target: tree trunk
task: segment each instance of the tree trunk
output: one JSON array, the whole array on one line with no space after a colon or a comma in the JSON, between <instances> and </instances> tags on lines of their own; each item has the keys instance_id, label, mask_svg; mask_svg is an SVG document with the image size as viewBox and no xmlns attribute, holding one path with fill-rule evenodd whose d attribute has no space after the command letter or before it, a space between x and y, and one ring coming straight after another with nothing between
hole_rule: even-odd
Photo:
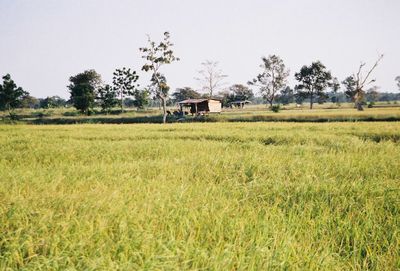
<instances>
[{"instance_id":1,"label":"tree trunk","mask_svg":"<svg viewBox=\"0 0 400 271\"><path fill-rule=\"evenodd\" d=\"M271 109L273 105L273 101L271 101L273 100L269 101L270 110Z\"/></svg>"},{"instance_id":2,"label":"tree trunk","mask_svg":"<svg viewBox=\"0 0 400 271\"><path fill-rule=\"evenodd\" d=\"M356 103L356 107L358 111L363 111L364 109L362 103L363 102L357 101Z\"/></svg>"},{"instance_id":3,"label":"tree trunk","mask_svg":"<svg viewBox=\"0 0 400 271\"><path fill-rule=\"evenodd\" d=\"M310 109L313 109L313 95L311 95L310 98Z\"/></svg>"},{"instance_id":4,"label":"tree trunk","mask_svg":"<svg viewBox=\"0 0 400 271\"><path fill-rule=\"evenodd\" d=\"M166 106L166 98L161 98L163 110L163 122L165 125L167 117Z\"/></svg>"},{"instance_id":5,"label":"tree trunk","mask_svg":"<svg viewBox=\"0 0 400 271\"><path fill-rule=\"evenodd\" d=\"M363 93L364 94L362 90L360 89L359 90L358 89L354 98L356 99L354 99L355 101L355 105L358 111L362 111L364 110L363 107L363 101L364 97Z\"/></svg>"},{"instance_id":6,"label":"tree trunk","mask_svg":"<svg viewBox=\"0 0 400 271\"><path fill-rule=\"evenodd\" d=\"M121 113L123 113L123 95L121 91L120 100L121 100L120 103L121 109Z\"/></svg>"}]
</instances>

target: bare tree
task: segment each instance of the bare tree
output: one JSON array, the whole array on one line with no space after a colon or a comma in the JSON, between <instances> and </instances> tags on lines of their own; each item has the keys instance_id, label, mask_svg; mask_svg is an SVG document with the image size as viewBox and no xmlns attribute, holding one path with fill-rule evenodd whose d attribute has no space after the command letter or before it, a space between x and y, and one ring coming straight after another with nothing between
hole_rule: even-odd
<instances>
[{"instance_id":1,"label":"bare tree","mask_svg":"<svg viewBox=\"0 0 400 271\"><path fill-rule=\"evenodd\" d=\"M225 84L223 81L227 76L228 75L223 74L222 70L218 68L218 63L219 62L206 60L207 61L200 63L203 67L203 69L199 71L200 77L196 77L195 79L199 81L203 86L203 90L207 92L209 96L209 98L212 98L213 94L219 88Z\"/></svg>"},{"instance_id":2,"label":"bare tree","mask_svg":"<svg viewBox=\"0 0 400 271\"><path fill-rule=\"evenodd\" d=\"M370 77L373 71L378 65L379 63L382 59L384 55L382 53L378 58L377 60L367 73L365 77L363 75L363 69L367 63L363 62L362 62L359 67L358 72L352 76L354 81L354 87L353 98L358 111L363 111L364 109L362 104L364 99L365 93L365 92L364 88L368 85L376 81L375 79L369 80Z\"/></svg>"},{"instance_id":3,"label":"bare tree","mask_svg":"<svg viewBox=\"0 0 400 271\"><path fill-rule=\"evenodd\" d=\"M275 55L271 55L267 58L262 56L263 63L259 66L263 69L262 73L258 74L253 80L248 82L249 85L254 85L259 87L264 99L269 103L270 107L272 107L272 105L278 92L284 88L286 84L289 71L285 66L284 62L279 56Z\"/></svg>"}]
</instances>

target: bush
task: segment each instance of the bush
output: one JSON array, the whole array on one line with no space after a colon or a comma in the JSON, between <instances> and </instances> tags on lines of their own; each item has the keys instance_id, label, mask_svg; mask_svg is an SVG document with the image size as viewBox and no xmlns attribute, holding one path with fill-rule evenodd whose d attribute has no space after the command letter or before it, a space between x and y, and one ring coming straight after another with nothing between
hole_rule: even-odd
<instances>
[{"instance_id":1,"label":"bush","mask_svg":"<svg viewBox=\"0 0 400 271\"><path fill-rule=\"evenodd\" d=\"M272 105L271 107L271 111L276 112L274 113L278 113L281 109L279 104L277 105Z\"/></svg>"},{"instance_id":2,"label":"bush","mask_svg":"<svg viewBox=\"0 0 400 271\"><path fill-rule=\"evenodd\" d=\"M18 114L12 111L10 113L9 111L9 116L10 120L14 121L15 120L19 120L19 118Z\"/></svg>"},{"instance_id":3,"label":"bush","mask_svg":"<svg viewBox=\"0 0 400 271\"><path fill-rule=\"evenodd\" d=\"M369 102L367 107L369 108L373 108L375 104L374 102Z\"/></svg>"}]
</instances>

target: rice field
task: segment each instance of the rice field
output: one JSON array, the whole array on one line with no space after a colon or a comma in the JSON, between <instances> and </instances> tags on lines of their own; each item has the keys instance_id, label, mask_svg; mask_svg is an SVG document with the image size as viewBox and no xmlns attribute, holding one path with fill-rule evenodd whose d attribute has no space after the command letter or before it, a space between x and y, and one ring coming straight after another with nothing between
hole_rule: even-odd
<instances>
[{"instance_id":1,"label":"rice field","mask_svg":"<svg viewBox=\"0 0 400 271\"><path fill-rule=\"evenodd\" d=\"M203 116L197 116L187 115L183 118L170 115L166 118L169 123L184 122L258 122L262 121L295 122L344 122L367 121L400 121L400 105L392 103L393 104L378 104L373 108L367 108L363 111L356 111L353 104L347 103L340 106L330 103L315 106L314 110L309 110L307 106L297 107L293 104L282 106L282 110L277 113L270 111L265 105L249 105L242 109L234 108L223 108L222 113L218 114L210 114ZM123 112L118 110L114 111L110 114L103 114L98 107L94 113L90 116L82 115L76 110L72 108L53 108L49 109L18 109L14 111L15 116L15 120L10 120L8 112L0 112L0 125L13 123L26 124L119 124L146 123L162 123L162 114L160 109L156 108L149 108L146 110L139 110L128 108ZM178 108L169 106L168 110L172 112Z\"/></svg>"},{"instance_id":2,"label":"rice field","mask_svg":"<svg viewBox=\"0 0 400 271\"><path fill-rule=\"evenodd\" d=\"M223 123L203 123L115 125L60 125L56 126L0 125L0 270L273 270L400 270L400 122L310 123Z\"/></svg>"}]
</instances>

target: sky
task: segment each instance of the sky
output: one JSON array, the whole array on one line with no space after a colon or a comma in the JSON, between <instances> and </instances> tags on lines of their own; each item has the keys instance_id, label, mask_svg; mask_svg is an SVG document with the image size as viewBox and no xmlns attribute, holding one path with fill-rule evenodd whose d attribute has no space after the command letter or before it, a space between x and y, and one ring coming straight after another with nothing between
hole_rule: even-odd
<instances>
[{"instance_id":1,"label":"sky","mask_svg":"<svg viewBox=\"0 0 400 271\"><path fill-rule=\"evenodd\" d=\"M276 54L280 56L290 70L289 85L295 86L294 74L304 65L308 65L319 59L340 81L357 70L362 60L370 68L381 53L385 55L374 74L379 91L398 91L394 78L400 74L400 0L238 0L155 0L149 1L129 0L0 0L0 76L10 73L15 82L36 97L58 96L69 98L67 86L69 77L88 69L94 69L101 74L105 83L111 83L113 70L126 66L138 71L141 76L140 84L146 86L150 77L140 70L144 62L138 48L147 45L147 33L154 41L160 41L165 30L170 32L176 55L182 60L166 66L162 69L172 90L187 86L201 90L201 84L195 80L204 60L216 61L227 76L226 86L238 83L244 84L261 72L261 57Z\"/></svg>"}]
</instances>

